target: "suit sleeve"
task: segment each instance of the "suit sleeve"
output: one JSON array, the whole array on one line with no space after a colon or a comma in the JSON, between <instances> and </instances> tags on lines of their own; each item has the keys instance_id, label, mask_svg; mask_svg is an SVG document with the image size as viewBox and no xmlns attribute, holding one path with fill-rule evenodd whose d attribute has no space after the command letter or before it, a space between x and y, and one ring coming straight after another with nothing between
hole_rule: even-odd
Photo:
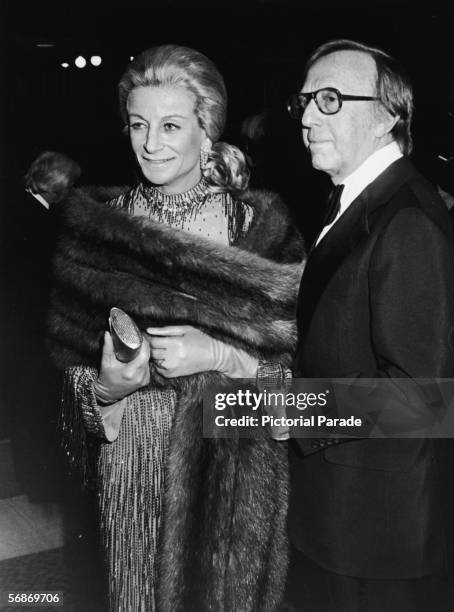
<instances>
[{"instance_id":1,"label":"suit sleeve","mask_svg":"<svg viewBox=\"0 0 454 612\"><path fill-rule=\"evenodd\" d=\"M454 352L452 342L452 335L454 327L454 245L443 231L418 208L406 208L397 213L384 230L377 242L371 258L369 271L372 342L377 358L379 370L378 375L415 378L452 377L454 373Z\"/></svg>"},{"instance_id":2,"label":"suit sleeve","mask_svg":"<svg viewBox=\"0 0 454 612\"><path fill-rule=\"evenodd\" d=\"M419 208L407 208L399 211L384 229L376 243L370 262L369 277L371 340L378 367L371 377L380 381L375 422L383 434L418 430L425 431L440 417L443 409L443 400L436 379L454 377L454 352L452 343L454 326L454 246L447 234Z\"/></svg>"}]
</instances>

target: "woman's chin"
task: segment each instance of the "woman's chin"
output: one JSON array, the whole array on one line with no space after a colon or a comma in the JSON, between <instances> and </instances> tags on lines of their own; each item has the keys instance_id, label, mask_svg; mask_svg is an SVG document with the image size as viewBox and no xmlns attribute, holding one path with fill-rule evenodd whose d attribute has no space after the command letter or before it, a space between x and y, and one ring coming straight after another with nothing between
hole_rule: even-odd
<instances>
[{"instance_id":1,"label":"woman's chin","mask_svg":"<svg viewBox=\"0 0 454 612\"><path fill-rule=\"evenodd\" d=\"M151 171L147 169L147 171L143 172L144 176L149 182L158 187L164 186L169 184L173 182L174 178L168 171L163 170L155 169Z\"/></svg>"}]
</instances>

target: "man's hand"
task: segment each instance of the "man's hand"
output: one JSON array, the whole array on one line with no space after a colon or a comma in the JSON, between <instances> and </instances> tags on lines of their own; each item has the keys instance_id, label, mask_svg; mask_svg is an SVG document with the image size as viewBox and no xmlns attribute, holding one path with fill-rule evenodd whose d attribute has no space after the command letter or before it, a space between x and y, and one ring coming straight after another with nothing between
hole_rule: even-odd
<instances>
[{"instance_id":1,"label":"man's hand","mask_svg":"<svg viewBox=\"0 0 454 612\"><path fill-rule=\"evenodd\" d=\"M150 379L149 363L150 357L150 348L148 342L143 342L139 353L135 359L128 363L119 362L115 355L111 336L109 332L105 332L100 371L97 381L94 384L94 390L96 398L102 403L112 403L121 399L149 383Z\"/></svg>"}]
</instances>

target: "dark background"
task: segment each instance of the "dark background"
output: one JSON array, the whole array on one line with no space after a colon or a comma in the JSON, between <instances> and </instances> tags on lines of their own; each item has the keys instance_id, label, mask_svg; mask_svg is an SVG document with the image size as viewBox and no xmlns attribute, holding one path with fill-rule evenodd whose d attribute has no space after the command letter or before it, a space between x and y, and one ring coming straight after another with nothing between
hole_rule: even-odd
<instances>
[{"instance_id":1,"label":"dark background","mask_svg":"<svg viewBox=\"0 0 454 612\"><path fill-rule=\"evenodd\" d=\"M348 37L381 47L397 57L408 70L415 86L416 108L414 127L416 165L433 181L454 193L454 162L446 163L439 158L454 155L454 120L448 113L454 110L454 60L453 37L454 10L449 3L425 0L421 3L390 1L253 0L187 1L168 0L130 1L117 6L110 2L66 1L55 2L18 0L0 2L1 45L0 50L0 218L3 222L0 238L5 239L11 233L4 212L13 206L23 175L33 158L45 148L64 152L79 162L83 171L80 183L114 185L129 183L134 180L134 167L117 109L116 85L130 58L145 48L162 43L186 44L202 51L215 61L225 78L230 98L228 121L224 139L239 145L241 120L267 107L269 113L267 150L268 158L267 180L269 187L279 191L289 203L304 233L310 236L320 219L320 195L325 187L325 178L312 170L302 147L300 129L285 113L286 98L297 87L306 58L316 45L331 38ZM88 58L94 54L102 56L102 66L79 69L74 66L74 58L80 54ZM0 439L8 436L8 414L13 408L5 405L0 390ZM59 66L64 60L71 65L66 70Z\"/></svg>"},{"instance_id":2,"label":"dark background","mask_svg":"<svg viewBox=\"0 0 454 612\"><path fill-rule=\"evenodd\" d=\"M297 127L285 117L285 100L297 85L305 59L314 46L330 38L350 37L381 46L399 58L409 71L415 85L417 108L415 123L416 151L429 157L454 146L447 139L448 82L454 78L452 33L454 10L447 3L425 0L421 3L396 1L367 2L307 0L235 0L207 1L157 0L124 2L117 7L111 2L65 1L10 1L2 3L2 141L3 147L2 176L7 182L23 173L34 156L43 149L50 148L65 152L79 161L84 169L84 181L110 184L129 179L131 166L127 142L122 135L116 100L116 85L131 56L150 46L171 42L193 46L213 59L225 77L230 97L229 116L225 139L236 142L240 120L268 105L272 110L280 148L274 152L276 162L301 167L301 158L294 165L295 143L300 141ZM100 67L75 68L73 61L79 53L87 58L93 54L101 55L104 61ZM72 64L67 70L60 67L62 60ZM54 44L48 48L36 47L40 43Z\"/></svg>"}]
</instances>

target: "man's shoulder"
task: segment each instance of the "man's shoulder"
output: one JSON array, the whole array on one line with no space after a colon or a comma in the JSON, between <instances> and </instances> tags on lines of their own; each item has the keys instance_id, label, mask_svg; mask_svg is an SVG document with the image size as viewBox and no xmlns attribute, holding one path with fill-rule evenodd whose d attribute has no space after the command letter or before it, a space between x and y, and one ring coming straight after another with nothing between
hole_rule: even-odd
<instances>
[{"instance_id":1,"label":"man's shoulder","mask_svg":"<svg viewBox=\"0 0 454 612\"><path fill-rule=\"evenodd\" d=\"M31 225L47 223L49 215L48 209L31 193L24 191L19 200L19 206L17 206L16 215L19 225L27 224L31 224Z\"/></svg>"},{"instance_id":2,"label":"man's shoulder","mask_svg":"<svg viewBox=\"0 0 454 612\"><path fill-rule=\"evenodd\" d=\"M382 225L397 215L412 218L420 216L426 219L428 223L434 223L444 230L449 226L449 212L443 200L432 183L425 178L414 166L408 158L401 158L370 186L370 198L371 202L369 218L371 226Z\"/></svg>"}]
</instances>

